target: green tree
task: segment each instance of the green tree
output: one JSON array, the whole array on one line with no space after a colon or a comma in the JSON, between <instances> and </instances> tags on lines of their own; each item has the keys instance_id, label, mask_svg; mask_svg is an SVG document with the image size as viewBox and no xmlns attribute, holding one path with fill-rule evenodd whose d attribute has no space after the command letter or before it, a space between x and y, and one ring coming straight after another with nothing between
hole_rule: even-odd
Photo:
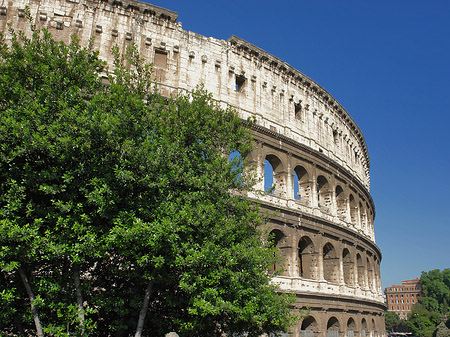
<instances>
[{"instance_id":1,"label":"green tree","mask_svg":"<svg viewBox=\"0 0 450 337\"><path fill-rule=\"evenodd\" d=\"M436 327L440 322L440 317L438 313L434 311L427 310L424 306L420 304L416 304L412 309L412 313L408 314L407 326L409 331L413 333L414 336L425 337L432 337L434 331Z\"/></svg>"},{"instance_id":2,"label":"green tree","mask_svg":"<svg viewBox=\"0 0 450 337\"><path fill-rule=\"evenodd\" d=\"M420 281L422 286L422 290L424 297L419 297L419 302L423 304L427 309L431 311L435 311L439 312L444 315L448 314L448 303L450 300L450 269L444 269L441 273L441 271L437 269L426 272L422 272Z\"/></svg>"},{"instance_id":3,"label":"green tree","mask_svg":"<svg viewBox=\"0 0 450 337\"><path fill-rule=\"evenodd\" d=\"M385 325L387 330L394 331L406 331L406 321L400 318L398 314L392 311L386 311L385 314Z\"/></svg>"},{"instance_id":4,"label":"green tree","mask_svg":"<svg viewBox=\"0 0 450 337\"><path fill-rule=\"evenodd\" d=\"M106 87L102 84L102 75L108 71L91 47L82 48L75 36L69 45L54 41L48 31L31 27L32 38L11 30L12 43L8 46L1 37L0 50L0 279L1 332L20 333L33 327L38 335L70 335L127 336L131 334L161 336L172 330L183 336L217 335L248 332L250 336L287 330L295 318L290 309L291 297L277 293L269 272L277 256L262 225L258 207L243 197L254 182L250 174L241 174L245 166L239 156L229 162L226 154L237 151L245 155L251 148L251 134L234 111L220 109L203 89L171 97L162 98L152 83L151 66L147 66L132 47L124 57L114 48L115 62Z\"/></svg>"}]
</instances>

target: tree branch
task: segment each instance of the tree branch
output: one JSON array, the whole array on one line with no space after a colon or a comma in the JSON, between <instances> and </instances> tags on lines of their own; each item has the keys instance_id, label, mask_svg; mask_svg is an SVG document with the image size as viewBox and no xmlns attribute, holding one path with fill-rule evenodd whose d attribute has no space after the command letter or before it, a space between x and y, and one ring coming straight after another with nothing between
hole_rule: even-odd
<instances>
[{"instance_id":1,"label":"tree branch","mask_svg":"<svg viewBox=\"0 0 450 337\"><path fill-rule=\"evenodd\" d=\"M30 300L31 310L35 324L37 335L39 337L44 337L44 336L37 309L34 303L35 301L35 297L32 291L30 284L26 275L25 272L21 266L19 269L19 273L25 287Z\"/></svg>"},{"instance_id":2,"label":"tree branch","mask_svg":"<svg viewBox=\"0 0 450 337\"><path fill-rule=\"evenodd\" d=\"M150 297L152 290L153 285L153 281L149 281L145 292L145 296L144 299L139 316L138 324L136 330L135 337L140 337L142 336L142 332L145 320L146 313L148 309L148 306Z\"/></svg>"}]
</instances>

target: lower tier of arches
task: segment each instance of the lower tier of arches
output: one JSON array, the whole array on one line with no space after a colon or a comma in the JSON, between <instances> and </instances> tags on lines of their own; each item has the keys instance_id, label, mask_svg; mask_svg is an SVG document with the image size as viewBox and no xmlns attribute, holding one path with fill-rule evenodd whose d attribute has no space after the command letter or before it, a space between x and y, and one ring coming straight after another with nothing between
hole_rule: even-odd
<instances>
[{"instance_id":1,"label":"lower tier of arches","mask_svg":"<svg viewBox=\"0 0 450 337\"><path fill-rule=\"evenodd\" d=\"M316 296L297 294L296 310L299 314L300 318L296 325L292 327L290 332L285 336L296 337L385 337L384 307L383 304L373 302L355 301L350 298L347 299L343 298Z\"/></svg>"}]
</instances>

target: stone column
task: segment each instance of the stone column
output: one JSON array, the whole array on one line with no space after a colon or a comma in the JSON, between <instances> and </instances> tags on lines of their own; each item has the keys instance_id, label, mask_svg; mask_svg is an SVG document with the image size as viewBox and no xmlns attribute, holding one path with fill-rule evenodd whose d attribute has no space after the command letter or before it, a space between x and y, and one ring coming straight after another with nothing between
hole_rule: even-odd
<instances>
[{"instance_id":1,"label":"stone column","mask_svg":"<svg viewBox=\"0 0 450 337\"><path fill-rule=\"evenodd\" d=\"M311 185L312 198L311 207L316 208L318 207L318 200L317 181L317 175L316 168L314 165L312 175L312 187Z\"/></svg>"},{"instance_id":2,"label":"stone column","mask_svg":"<svg viewBox=\"0 0 450 337\"><path fill-rule=\"evenodd\" d=\"M360 209L358 205L354 207L357 209L356 220L356 227L362 230L362 225L360 219L361 221Z\"/></svg>"},{"instance_id":3,"label":"stone column","mask_svg":"<svg viewBox=\"0 0 450 337\"><path fill-rule=\"evenodd\" d=\"M332 215L337 216L338 212L337 213L337 208L336 191L336 184L335 180L333 180L333 184L329 183L333 186L330 186L331 194L331 210L330 210Z\"/></svg>"},{"instance_id":4,"label":"stone column","mask_svg":"<svg viewBox=\"0 0 450 337\"><path fill-rule=\"evenodd\" d=\"M256 173L258 181L256 188L258 190L264 191L264 160L262 151L263 145L263 143L259 141L256 141L256 148L257 146L256 153Z\"/></svg>"},{"instance_id":5,"label":"stone column","mask_svg":"<svg viewBox=\"0 0 450 337\"><path fill-rule=\"evenodd\" d=\"M346 218L347 222L351 223L351 212L350 199L349 196L346 200Z\"/></svg>"},{"instance_id":6,"label":"stone column","mask_svg":"<svg viewBox=\"0 0 450 337\"><path fill-rule=\"evenodd\" d=\"M324 273L323 256L323 251L322 240L320 240L320 245L318 251L319 252L318 261L319 273L318 278L320 281L324 281Z\"/></svg>"},{"instance_id":7,"label":"stone column","mask_svg":"<svg viewBox=\"0 0 450 337\"><path fill-rule=\"evenodd\" d=\"M345 286L344 273L344 265L343 256L342 252L343 248L340 244L339 247L338 251L337 249L339 256L338 254L339 262L339 274L340 272L339 283L342 288L343 287ZM342 242L341 243L342 245Z\"/></svg>"},{"instance_id":8,"label":"stone column","mask_svg":"<svg viewBox=\"0 0 450 337\"><path fill-rule=\"evenodd\" d=\"M291 257L292 263L290 276L295 277L300 277L298 269L299 269L298 252L298 231L293 231L293 233L291 237L291 248L292 246Z\"/></svg>"},{"instance_id":9,"label":"stone column","mask_svg":"<svg viewBox=\"0 0 450 337\"><path fill-rule=\"evenodd\" d=\"M367 255L366 251L363 255L363 263L365 267L364 270L364 281L366 290L370 289L369 285L368 270L367 259Z\"/></svg>"},{"instance_id":10,"label":"stone column","mask_svg":"<svg viewBox=\"0 0 450 337\"><path fill-rule=\"evenodd\" d=\"M293 175L292 167L291 165L292 155L293 154L289 153L287 155L287 163L286 186L286 195L287 199L295 199L294 193L293 180L294 182Z\"/></svg>"}]
</instances>

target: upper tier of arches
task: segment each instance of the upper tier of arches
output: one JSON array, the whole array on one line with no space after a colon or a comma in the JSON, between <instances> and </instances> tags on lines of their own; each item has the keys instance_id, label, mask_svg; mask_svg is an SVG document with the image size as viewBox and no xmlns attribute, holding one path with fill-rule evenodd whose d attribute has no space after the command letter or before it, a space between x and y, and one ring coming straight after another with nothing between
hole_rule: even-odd
<instances>
[{"instance_id":1,"label":"upper tier of arches","mask_svg":"<svg viewBox=\"0 0 450 337\"><path fill-rule=\"evenodd\" d=\"M267 143L261 140L255 150L249 154L249 161L253 166L259 179L256 189L267 192L265 196L260 194L259 199L275 203L296 210L318 216L359 233L375 242L374 227L374 221L375 213L373 203L369 193L362 187L355 184L351 176L346 176L340 172L333 170L308 154L301 151L290 152L285 149L275 148L268 144L270 139L266 139Z\"/></svg>"}]
</instances>

